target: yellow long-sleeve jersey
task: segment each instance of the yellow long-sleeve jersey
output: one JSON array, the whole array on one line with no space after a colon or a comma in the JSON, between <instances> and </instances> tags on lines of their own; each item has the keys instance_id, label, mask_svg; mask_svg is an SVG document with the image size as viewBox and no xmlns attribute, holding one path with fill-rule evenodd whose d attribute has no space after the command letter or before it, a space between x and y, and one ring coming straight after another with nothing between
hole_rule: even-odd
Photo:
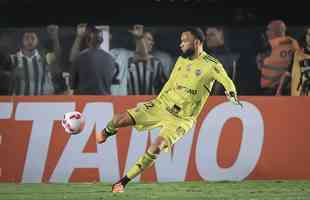
<instances>
[{"instance_id":1,"label":"yellow long-sleeve jersey","mask_svg":"<svg viewBox=\"0 0 310 200\"><path fill-rule=\"evenodd\" d=\"M204 52L197 58L192 60L179 57L174 67L169 79L164 86L162 90L156 99L162 102L167 106L171 106L176 105L180 108L180 112L177 114L182 118L187 119L195 121L201 111L209 96L213 86L215 79L219 82L225 87L226 91L232 91L236 93L236 89L234 84L227 74L221 63L216 59Z\"/></svg>"}]
</instances>

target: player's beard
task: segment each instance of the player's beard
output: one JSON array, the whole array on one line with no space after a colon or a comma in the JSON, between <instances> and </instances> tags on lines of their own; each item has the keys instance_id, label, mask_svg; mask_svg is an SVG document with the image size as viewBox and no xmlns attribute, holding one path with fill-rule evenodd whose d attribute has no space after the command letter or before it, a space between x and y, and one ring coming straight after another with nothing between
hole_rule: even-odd
<instances>
[{"instance_id":1,"label":"player's beard","mask_svg":"<svg viewBox=\"0 0 310 200\"><path fill-rule=\"evenodd\" d=\"M193 56L195 52L194 48L190 48L185 51L186 52L181 51L181 56L184 58L189 58Z\"/></svg>"}]
</instances>

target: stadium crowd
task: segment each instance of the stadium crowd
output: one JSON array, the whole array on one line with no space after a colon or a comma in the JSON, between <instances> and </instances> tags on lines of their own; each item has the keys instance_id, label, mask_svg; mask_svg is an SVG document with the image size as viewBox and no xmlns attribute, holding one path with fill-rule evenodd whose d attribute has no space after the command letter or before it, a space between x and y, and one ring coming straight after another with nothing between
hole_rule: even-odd
<instances>
[{"instance_id":1,"label":"stadium crowd","mask_svg":"<svg viewBox=\"0 0 310 200\"><path fill-rule=\"evenodd\" d=\"M0 95L120 95L157 95L168 78L179 53L179 35L184 27L147 27L142 25L124 26L100 26L88 24L80 24L75 27L62 27L55 25L49 25L43 28L14 28L0 29ZM277 95L294 96L308 96L310 87L310 26L288 27L283 20L274 20L266 23L266 27L257 27L237 28L222 26L202 26L206 39L205 51L218 59L223 65L231 79L235 81L240 95L262 95L273 96ZM216 83L212 95L224 95L224 89L221 85Z\"/></svg>"}]
</instances>

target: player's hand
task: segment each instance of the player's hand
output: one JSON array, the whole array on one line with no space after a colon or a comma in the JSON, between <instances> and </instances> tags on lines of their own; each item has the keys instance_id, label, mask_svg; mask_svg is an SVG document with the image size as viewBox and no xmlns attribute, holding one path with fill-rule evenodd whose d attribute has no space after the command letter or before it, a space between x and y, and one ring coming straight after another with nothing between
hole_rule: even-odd
<instances>
[{"instance_id":1,"label":"player's hand","mask_svg":"<svg viewBox=\"0 0 310 200\"><path fill-rule=\"evenodd\" d=\"M137 39L141 39L143 37L144 27L143 25L134 25L132 30L129 30L130 33Z\"/></svg>"},{"instance_id":2,"label":"player's hand","mask_svg":"<svg viewBox=\"0 0 310 200\"><path fill-rule=\"evenodd\" d=\"M243 104L239 101L235 92L231 91L230 92L226 91L225 92L225 93L229 101L236 105L242 106L240 107L243 108Z\"/></svg>"},{"instance_id":3,"label":"player's hand","mask_svg":"<svg viewBox=\"0 0 310 200\"><path fill-rule=\"evenodd\" d=\"M81 23L83 24L78 24L76 32L76 36L79 37L85 36L84 35L86 31L87 24L85 23Z\"/></svg>"}]
</instances>

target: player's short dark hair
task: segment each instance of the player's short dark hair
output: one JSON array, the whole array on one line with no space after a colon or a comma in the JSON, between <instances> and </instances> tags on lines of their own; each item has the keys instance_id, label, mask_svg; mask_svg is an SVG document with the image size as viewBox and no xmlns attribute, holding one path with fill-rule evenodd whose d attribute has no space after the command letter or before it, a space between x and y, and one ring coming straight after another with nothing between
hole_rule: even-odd
<instances>
[{"instance_id":1,"label":"player's short dark hair","mask_svg":"<svg viewBox=\"0 0 310 200\"><path fill-rule=\"evenodd\" d=\"M205 37L204 33L201 28L197 27L187 27L181 32L189 32L197 39L201 42L204 43L205 39Z\"/></svg>"},{"instance_id":2,"label":"player's short dark hair","mask_svg":"<svg viewBox=\"0 0 310 200\"><path fill-rule=\"evenodd\" d=\"M22 30L20 34L21 41L23 39L26 33L34 33L39 39L38 30L36 30L33 28L26 28Z\"/></svg>"}]
</instances>

